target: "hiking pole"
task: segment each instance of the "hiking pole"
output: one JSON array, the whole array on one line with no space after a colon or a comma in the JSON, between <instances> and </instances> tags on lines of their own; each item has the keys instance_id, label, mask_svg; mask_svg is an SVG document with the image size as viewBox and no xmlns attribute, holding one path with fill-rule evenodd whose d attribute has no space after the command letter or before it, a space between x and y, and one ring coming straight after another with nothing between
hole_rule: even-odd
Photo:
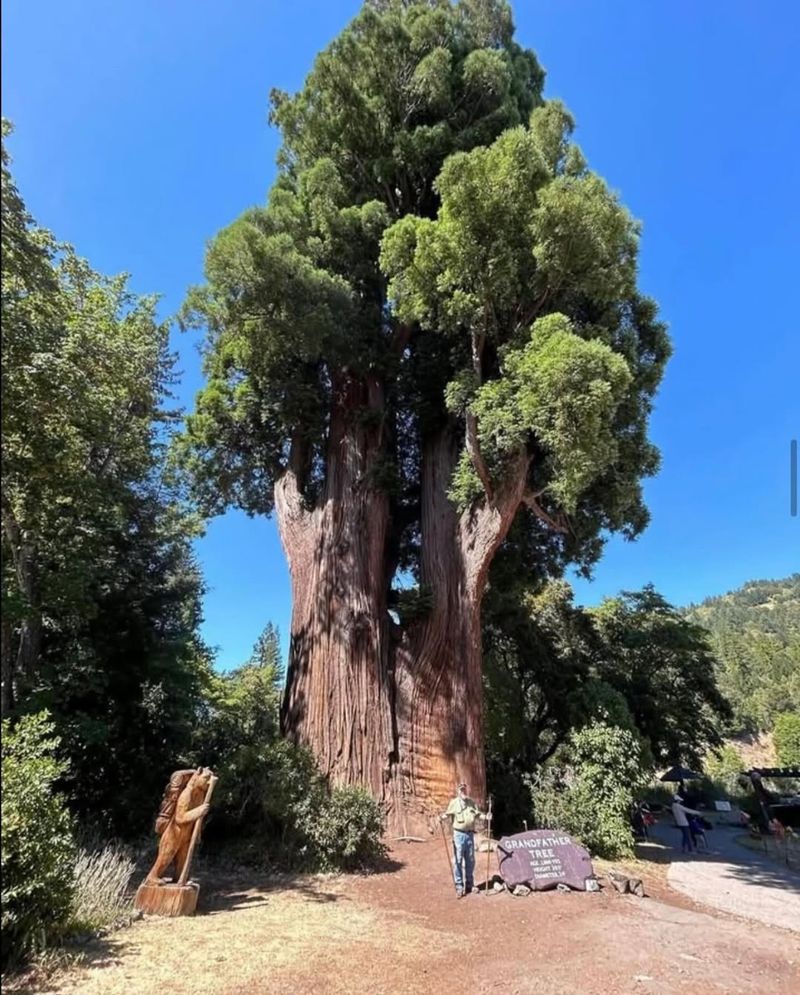
<instances>
[{"instance_id":1,"label":"hiking pole","mask_svg":"<svg viewBox=\"0 0 800 995\"><path fill-rule=\"evenodd\" d=\"M492 796L489 794L487 816L487 827L488 831L487 846L487 863L486 886L486 891L488 895L489 889L490 865L491 849L491 842L492 836L491 832L492 816Z\"/></svg>"},{"instance_id":2,"label":"hiking pole","mask_svg":"<svg viewBox=\"0 0 800 995\"><path fill-rule=\"evenodd\" d=\"M448 846L443 824L443 820L439 817L439 823L447 860L449 875L452 882L453 876L453 867Z\"/></svg>"}]
</instances>

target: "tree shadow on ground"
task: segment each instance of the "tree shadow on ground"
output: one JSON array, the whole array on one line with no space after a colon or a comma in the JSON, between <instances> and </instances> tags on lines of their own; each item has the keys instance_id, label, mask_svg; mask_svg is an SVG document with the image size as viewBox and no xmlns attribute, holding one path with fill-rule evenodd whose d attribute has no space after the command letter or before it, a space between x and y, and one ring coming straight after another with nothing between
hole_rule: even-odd
<instances>
[{"instance_id":1,"label":"tree shadow on ground","mask_svg":"<svg viewBox=\"0 0 800 995\"><path fill-rule=\"evenodd\" d=\"M707 833L708 849L690 853L682 852L680 848L680 830L663 824L648 842L636 844L637 857L643 861L664 864L680 864L716 863L727 868L721 874L722 879L736 880L800 895L800 872L791 868L781 859L779 854L752 849L737 840L743 835L740 827L717 827ZM674 832L674 840L669 839Z\"/></svg>"},{"instance_id":2,"label":"tree shadow on ground","mask_svg":"<svg viewBox=\"0 0 800 995\"><path fill-rule=\"evenodd\" d=\"M308 875L271 874L263 872L240 872L234 873L219 873L209 879L201 889L197 910L200 915L254 908L269 902L269 894L292 891L311 901L322 903L333 902L346 897L337 892L325 889L325 879Z\"/></svg>"},{"instance_id":3,"label":"tree shadow on ground","mask_svg":"<svg viewBox=\"0 0 800 995\"><path fill-rule=\"evenodd\" d=\"M59 974L79 968L105 968L117 966L122 960L122 939L124 938L124 953L126 957L137 950L138 944L132 941L127 928L114 935L93 938L85 943L70 943L49 950L27 966L3 975L2 980L2 992L11 995L39 995L43 992L50 991Z\"/></svg>"},{"instance_id":4,"label":"tree shadow on ground","mask_svg":"<svg viewBox=\"0 0 800 995\"><path fill-rule=\"evenodd\" d=\"M266 903L271 892L295 892L311 902L325 903L350 900L344 892L348 879L355 879L365 875L359 874L316 875L297 873L267 871L240 867L230 868L221 868L212 866L206 867L204 876L197 874L202 883L198 905L198 914L217 914L224 911L253 908ZM403 867L404 863L386 856L382 859L371 874L382 874L395 873Z\"/></svg>"},{"instance_id":5,"label":"tree shadow on ground","mask_svg":"<svg viewBox=\"0 0 800 995\"><path fill-rule=\"evenodd\" d=\"M728 863L728 871L724 874L725 878L747 882L770 888L774 888L800 896L800 875L776 864L773 869L764 863L746 866Z\"/></svg>"}]
</instances>

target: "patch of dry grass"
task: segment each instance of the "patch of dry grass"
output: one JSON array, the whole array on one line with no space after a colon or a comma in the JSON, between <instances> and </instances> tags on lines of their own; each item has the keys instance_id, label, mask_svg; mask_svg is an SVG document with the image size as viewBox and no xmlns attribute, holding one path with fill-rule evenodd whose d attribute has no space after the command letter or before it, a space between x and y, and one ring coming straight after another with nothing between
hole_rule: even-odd
<instances>
[{"instance_id":1,"label":"patch of dry grass","mask_svg":"<svg viewBox=\"0 0 800 995\"><path fill-rule=\"evenodd\" d=\"M418 917L372 909L345 896L339 879L310 879L300 886L285 890L229 889L213 898L210 912L194 917L171 919L147 918L128 929L86 946L83 958L46 974L46 992L61 995L216 995L223 991L240 991L252 986L256 990L280 990L279 976L316 967L324 975L334 972L339 961L351 971L353 958L369 961L392 954L413 960L458 946L456 939L424 926ZM31 988L7 988L20 994Z\"/></svg>"}]
</instances>

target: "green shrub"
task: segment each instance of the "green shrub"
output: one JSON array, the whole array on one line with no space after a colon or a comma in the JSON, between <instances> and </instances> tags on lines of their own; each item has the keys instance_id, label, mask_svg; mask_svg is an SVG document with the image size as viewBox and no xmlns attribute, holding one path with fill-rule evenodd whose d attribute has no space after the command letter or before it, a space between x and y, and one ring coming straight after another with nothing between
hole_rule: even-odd
<instances>
[{"instance_id":1,"label":"green shrub","mask_svg":"<svg viewBox=\"0 0 800 995\"><path fill-rule=\"evenodd\" d=\"M536 826L543 828L564 830L577 838L595 855L612 858L633 854L633 837L630 819L631 805L636 791L646 782L648 771L643 761L643 747L637 735L632 730L599 722L594 722L574 733L553 761L545 765L532 781L531 788Z\"/></svg>"},{"instance_id":2,"label":"green shrub","mask_svg":"<svg viewBox=\"0 0 800 995\"><path fill-rule=\"evenodd\" d=\"M216 678L212 684L209 711L198 727L195 762L211 765L220 778L207 833L208 849L236 861L293 870L353 870L374 863L383 852L380 841L383 826L380 808L368 793L351 788L330 790L309 750L280 737L278 717L280 697L278 667L253 663Z\"/></svg>"},{"instance_id":3,"label":"green shrub","mask_svg":"<svg viewBox=\"0 0 800 995\"><path fill-rule=\"evenodd\" d=\"M122 924L129 919L133 911L133 905L128 886L136 865L126 851L113 845L107 845L102 849L91 852L79 851L74 868L74 895L71 913L71 928L92 931Z\"/></svg>"},{"instance_id":4,"label":"green shrub","mask_svg":"<svg viewBox=\"0 0 800 995\"><path fill-rule=\"evenodd\" d=\"M264 738L231 748L218 758L211 755L209 761L220 778L207 833L209 848L235 860L258 866L276 866L286 869L312 869L315 861L313 842L305 830L309 812L318 810L328 791L309 751L286 740Z\"/></svg>"},{"instance_id":5,"label":"green shrub","mask_svg":"<svg viewBox=\"0 0 800 995\"><path fill-rule=\"evenodd\" d=\"M781 714L776 721L774 729L774 740L777 758L780 766L800 766L800 714L790 712Z\"/></svg>"},{"instance_id":6,"label":"green shrub","mask_svg":"<svg viewBox=\"0 0 800 995\"><path fill-rule=\"evenodd\" d=\"M327 797L315 799L315 804L309 807L304 816L302 824L304 831L313 843L315 862L320 869L350 871L366 869L375 865L386 852L381 840L384 827L384 820L380 806L372 796L361 787L335 787Z\"/></svg>"},{"instance_id":7,"label":"green shrub","mask_svg":"<svg viewBox=\"0 0 800 995\"><path fill-rule=\"evenodd\" d=\"M70 919L74 888L73 870L75 851L71 820L62 796L54 790L54 783L65 773L66 765L54 755L59 741L52 736L53 728L46 713L24 717L13 727L6 719L2 725L2 783L3 797L2 830L2 962L3 968L26 957L63 933Z\"/></svg>"},{"instance_id":8,"label":"green shrub","mask_svg":"<svg viewBox=\"0 0 800 995\"><path fill-rule=\"evenodd\" d=\"M212 846L229 857L259 866L275 866L296 870L358 870L374 864L384 852L380 839L383 829L383 818L379 805L367 792L357 788L335 788L331 791L308 750L282 738L274 742L240 747L219 768L221 790L212 825Z\"/></svg>"}]
</instances>

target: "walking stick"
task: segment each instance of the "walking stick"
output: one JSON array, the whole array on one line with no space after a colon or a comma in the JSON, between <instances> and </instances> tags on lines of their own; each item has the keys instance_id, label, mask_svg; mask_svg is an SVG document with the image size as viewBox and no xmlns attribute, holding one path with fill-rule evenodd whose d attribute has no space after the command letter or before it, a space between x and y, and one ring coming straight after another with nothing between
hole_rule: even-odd
<instances>
[{"instance_id":1,"label":"walking stick","mask_svg":"<svg viewBox=\"0 0 800 995\"><path fill-rule=\"evenodd\" d=\"M489 794L487 817L488 838L487 841L487 863L486 886L487 895L489 890L490 863L491 851L491 837L492 809L492 796Z\"/></svg>"},{"instance_id":2,"label":"walking stick","mask_svg":"<svg viewBox=\"0 0 800 995\"><path fill-rule=\"evenodd\" d=\"M439 822L444 847L445 846L446 855L450 879L453 880L453 867L450 855L450 848L448 848L447 841L442 820L440 817Z\"/></svg>"},{"instance_id":3,"label":"walking stick","mask_svg":"<svg viewBox=\"0 0 800 995\"><path fill-rule=\"evenodd\" d=\"M187 882L189 870L199 835L200 828L204 818L203 816L195 821L187 856L182 869L178 883L179 886L184 886ZM205 804L210 804L211 797L218 778L212 775L209 783L205 800Z\"/></svg>"}]
</instances>

